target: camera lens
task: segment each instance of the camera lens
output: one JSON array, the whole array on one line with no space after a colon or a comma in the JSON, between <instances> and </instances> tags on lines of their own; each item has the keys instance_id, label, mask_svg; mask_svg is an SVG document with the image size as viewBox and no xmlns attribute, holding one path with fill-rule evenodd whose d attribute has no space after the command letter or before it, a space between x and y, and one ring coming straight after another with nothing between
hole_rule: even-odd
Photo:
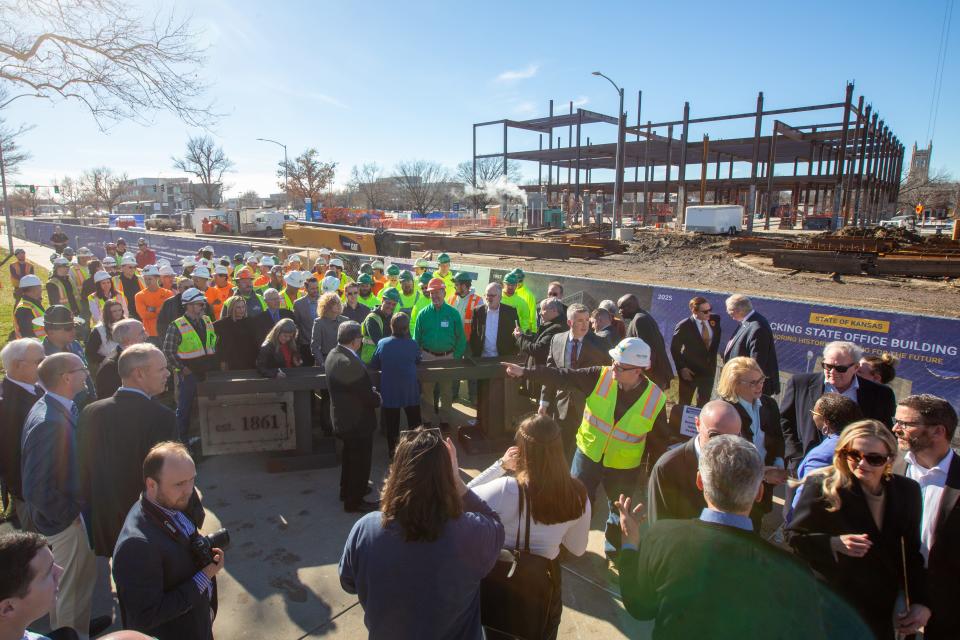
<instances>
[{"instance_id":1,"label":"camera lens","mask_svg":"<svg viewBox=\"0 0 960 640\"><path fill-rule=\"evenodd\" d=\"M230 542L230 536L228 530L223 528L211 534L207 538L211 548L228 549Z\"/></svg>"}]
</instances>

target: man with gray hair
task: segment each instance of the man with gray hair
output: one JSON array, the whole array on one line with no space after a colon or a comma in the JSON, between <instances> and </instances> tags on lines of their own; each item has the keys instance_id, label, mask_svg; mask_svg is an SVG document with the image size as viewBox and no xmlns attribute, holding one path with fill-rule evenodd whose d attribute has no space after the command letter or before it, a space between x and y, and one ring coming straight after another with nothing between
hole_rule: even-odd
<instances>
[{"instance_id":1,"label":"man with gray hair","mask_svg":"<svg viewBox=\"0 0 960 640\"><path fill-rule=\"evenodd\" d=\"M378 509L378 503L364 500L368 487L372 458L373 434L377 426L376 408L381 405L381 399L359 354L362 343L361 326L353 321L346 321L338 327L338 345L329 352L325 361L325 370L331 405L332 422L334 434L342 441L340 495L347 513L363 513Z\"/></svg>"},{"instance_id":2,"label":"man with gray hair","mask_svg":"<svg viewBox=\"0 0 960 640\"><path fill-rule=\"evenodd\" d=\"M817 582L810 569L787 552L753 534L750 510L762 498L763 462L755 446L738 435L718 435L708 440L700 453L696 482L706 505L697 519L661 520L649 527L640 549L639 517L642 506L633 507L631 498L621 495L616 504L624 542L620 567L620 588L626 610L639 620L654 620L653 638L733 638L768 637L775 628L786 638L842 637L871 637L856 614ZM765 594L763 605L743 594Z\"/></svg>"},{"instance_id":3,"label":"man with gray hair","mask_svg":"<svg viewBox=\"0 0 960 640\"><path fill-rule=\"evenodd\" d=\"M30 528L24 502L21 475L21 436L26 417L37 400L44 394L38 383L38 367L45 357L41 343L34 338L21 338L8 342L0 351L0 357L6 376L0 384L0 486L0 509L5 511L11 502L22 528Z\"/></svg>"},{"instance_id":4,"label":"man with gray hair","mask_svg":"<svg viewBox=\"0 0 960 640\"><path fill-rule=\"evenodd\" d=\"M142 488L142 463L147 454L156 443L177 439L176 414L152 397L163 392L170 374L163 352L149 342L129 344L120 354L116 364L120 383L114 394L87 406L81 414L77 433L80 486L86 503L90 505L92 540L96 555L110 557L128 511L137 499Z\"/></svg>"},{"instance_id":5,"label":"man with gray hair","mask_svg":"<svg viewBox=\"0 0 960 640\"><path fill-rule=\"evenodd\" d=\"M808 451L821 442L823 437L813 420L812 411L817 400L825 393L838 393L856 402L860 407L864 418L877 419L892 429L892 419L896 409L896 399L890 388L858 376L859 362L863 354L862 348L851 342L837 341L825 344L822 360L822 372L796 374L787 382L780 402L781 426L785 442L785 460L788 470L794 471Z\"/></svg>"},{"instance_id":6,"label":"man with gray hair","mask_svg":"<svg viewBox=\"0 0 960 640\"><path fill-rule=\"evenodd\" d=\"M110 397L121 386L121 377L118 371L118 360L122 352L132 345L141 343L147 340L148 336L144 326L140 320L132 319L124 319L115 323L112 332L112 338L117 344L116 351L105 358L97 371L95 382L98 400Z\"/></svg>"},{"instance_id":7,"label":"man with gray hair","mask_svg":"<svg viewBox=\"0 0 960 640\"><path fill-rule=\"evenodd\" d=\"M728 316L740 325L726 345L723 351L723 361L726 362L735 357L751 357L757 362L766 377L762 393L769 395L775 395L780 392L779 368L772 330L766 318L754 310L752 303L748 297L740 294L735 294L728 297L725 302L726 309Z\"/></svg>"}]
</instances>

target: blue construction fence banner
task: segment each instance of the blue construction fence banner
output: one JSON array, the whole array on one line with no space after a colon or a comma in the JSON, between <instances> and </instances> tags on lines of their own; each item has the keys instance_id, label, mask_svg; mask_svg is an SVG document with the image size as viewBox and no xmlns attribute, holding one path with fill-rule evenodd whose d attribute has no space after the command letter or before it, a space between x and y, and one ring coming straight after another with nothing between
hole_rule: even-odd
<instances>
[{"instance_id":1,"label":"blue construction fence banner","mask_svg":"<svg viewBox=\"0 0 960 640\"><path fill-rule=\"evenodd\" d=\"M828 342L841 340L857 343L868 354L890 353L899 359L896 377L890 384L898 398L917 393L930 393L944 398L960 408L960 319L856 308L756 296L751 296L754 308L769 320L773 330L781 375L781 387L794 374L821 370L822 348ZM689 300L696 295L705 297L720 317L721 350L737 329L737 324L725 314L725 299L731 293L655 286L619 281L612 272L609 281L540 273L531 271L526 274L525 284L538 300L545 297L549 284L557 280L564 288L564 300L567 304L582 303L593 311L603 299L616 300L624 294L634 293L642 306L658 320L668 351L675 325L690 315ZM250 246L238 241L195 239L178 235L146 232L132 233L108 229L61 224L73 247L86 246L101 258L104 254L103 243L122 237L134 248L138 237L146 237L159 256L177 264L184 257L193 255L204 246L211 244L217 257L247 251ZM48 246L55 224L13 217L14 236ZM515 264L503 269L453 262L452 270L470 272L478 294L490 282L500 282ZM371 260L372 256L344 253L347 271L356 271L360 261ZM386 265L396 264L402 269L413 269L414 261L410 259L383 258Z\"/></svg>"}]
</instances>

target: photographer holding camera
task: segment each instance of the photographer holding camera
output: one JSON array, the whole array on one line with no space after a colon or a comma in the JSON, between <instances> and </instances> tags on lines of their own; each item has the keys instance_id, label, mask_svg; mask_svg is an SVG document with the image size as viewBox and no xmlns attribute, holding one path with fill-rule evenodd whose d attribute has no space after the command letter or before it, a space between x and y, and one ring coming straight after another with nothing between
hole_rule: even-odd
<instances>
[{"instance_id":1,"label":"photographer holding camera","mask_svg":"<svg viewBox=\"0 0 960 640\"><path fill-rule=\"evenodd\" d=\"M225 529L207 537L198 533L204 517L195 488L196 467L185 446L176 442L161 442L150 450L143 463L144 493L128 513L113 554L113 574L125 628L145 632L161 640L213 640L212 623L217 604L216 575L224 566L224 549L230 542Z\"/></svg>"}]
</instances>

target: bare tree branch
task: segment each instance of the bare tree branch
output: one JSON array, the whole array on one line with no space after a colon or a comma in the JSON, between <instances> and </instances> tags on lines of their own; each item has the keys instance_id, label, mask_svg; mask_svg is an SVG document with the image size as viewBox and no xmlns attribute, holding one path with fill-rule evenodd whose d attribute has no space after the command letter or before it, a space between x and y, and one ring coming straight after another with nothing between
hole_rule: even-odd
<instances>
[{"instance_id":1,"label":"bare tree branch","mask_svg":"<svg viewBox=\"0 0 960 640\"><path fill-rule=\"evenodd\" d=\"M105 167L98 167L84 171L80 178L81 188L91 195L94 205L112 213L117 204L126 201L126 184L128 180L126 173L115 174L112 169Z\"/></svg>"},{"instance_id":2,"label":"bare tree branch","mask_svg":"<svg viewBox=\"0 0 960 640\"><path fill-rule=\"evenodd\" d=\"M18 143L17 138L23 134L31 130L34 126L21 125L15 128L7 125L4 119L0 118L0 148L2 148L3 167L7 178L18 173L20 165L31 157L30 153L23 150Z\"/></svg>"},{"instance_id":3,"label":"bare tree branch","mask_svg":"<svg viewBox=\"0 0 960 640\"><path fill-rule=\"evenodd\" d=\"M350 185L351 189L355 190L363 200L368 209L386 209L394 185L393 181L385 177L380 167L375 163L365 163L359 167L355 166L352 168Z\"/></svg>"},{"instance_id":4,"label":"bare tree branch","mask_svg":"<svg viewBox=\"0 0 960 640\"><path fill-rule=\"evenodd\" d=\"M75 100L85 105L103 130L116 121L129 119L145 123L152 112L169 111L193 126L208 126L217 118L210 105L199 103L208 86L197 74L204 61L204 51L197 46L198 34L192 30L189 20L180 20L172 13L158 13L149 18L141 14L133 3L123 0L0 0L0 82L15 88L14 95L0 103L1 108L22 97Z\"/></svg>"},{"instance_id":5,"label":"bare tree branch","mask_svg":"<svg viewBox=\"0 0 960 640\"><path fill-rule=\"evenodd\" d=\"M322 199L322 193L334 179L337 162L323 162L317 159L318 151L313 148L308 148L301 155L286 163L280 161L277 173L279 180L278 185L286 191L291 199L300 199L311 198L314 208L318 207ZM287 184L283 183L286 172Z\"/></svg>"},{"instance_id":6,"label":"bare tree branch","mask_svg":"<svg viewBox=\"0 0 960 640\"><path fill-rule=\"evenodd\" d=\"M398 188L408 207L424 215L442 204L449 198L450 185L449 180L449 174L443 166L437 163L421 160L402 161L397 164L395 180Z\"/></svg>"},{"instance_id":7,"label":"bare tree branch","mask_svg":"<svg viewBox=\"0 0 960 640\"><path fill-rule=\"evenodd\" d=\"M487 187L501 180L503 176L503 164L501 158L479 158L476 163L476 184L473 186L473 165L472 161L461 162L457 167L455 178L467 186L465 197L466 202L469 208L482 211L495 200L494 195ZM517 163L508 164L507 181L515 184L521 182L522 176Z\"/></svg>"},{"instance_id":8,"label":"bare tree branch","mask_svg":"<svg viewBox=\"0 0 960 640\"><path fill-rule=\"evenodd\" d=\"M234 164L224 153L222 147L217 147L213 139L208 135L189 137L186 155L182 158L172 158L174 167L196 177L203 188L198 195L202 205L209 207L215 207L221 203L223 191L223 176L225 172L232 170Z\"/></svg>"}]
</instances>

